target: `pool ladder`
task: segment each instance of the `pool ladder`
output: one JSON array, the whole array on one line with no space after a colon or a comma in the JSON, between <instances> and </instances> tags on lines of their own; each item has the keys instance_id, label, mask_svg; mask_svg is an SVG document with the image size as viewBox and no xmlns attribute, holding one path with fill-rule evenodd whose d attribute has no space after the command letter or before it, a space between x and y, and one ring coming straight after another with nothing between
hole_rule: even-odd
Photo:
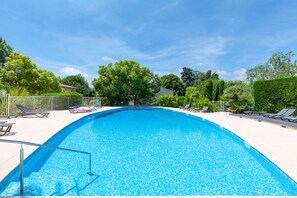
<instances>
[{"instance_id":1,"label":"pool ladder","mask_svg":"<svg viewBox=\"0 0 297 198\"><path fill-rule=\"evenodd\" d=\"M19 144L21 145L20 152L20 166L19 164L20 170L20 194L24 194L24 189L23 172L23 168L24 152L23 145L27 145L40 147L44 147L57 150L61 150L78 153L85 154L89 156L89 172L86 174L90 175L94 175L93 174L91 170L92 166L91 167L92 161L92 156L90 152L88 152L77 150L65 148L60 147L50 146L42 144L35 143L23 141L13 140L4 139L0 139L0 142L15 144Z\"/></svg>"}]
</instances>

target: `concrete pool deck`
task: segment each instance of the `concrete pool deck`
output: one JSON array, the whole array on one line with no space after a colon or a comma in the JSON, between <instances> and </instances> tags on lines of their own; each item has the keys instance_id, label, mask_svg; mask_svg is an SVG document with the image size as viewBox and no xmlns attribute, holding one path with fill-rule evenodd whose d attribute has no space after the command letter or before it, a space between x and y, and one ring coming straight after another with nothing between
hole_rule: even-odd
<instances>
[{"instance_id":1,"label":"concrete pool deck","mask_svg":"<svg viewBox=\"0 0 297 198\"><path fill-rule=\"evenodd\" d=\"M216 123L225 128L231 131L240 137L259 151L272 161L293 179L297 182L297 130L292 128L284 128L280 125L264 122L260 122L251 119L232 116L227 113L193 113L174 108L167 108L198 116ZM90 114L91 113L83 113L71 114L66 110L64 111L54 111L50 113L50 117L44 118L31 117L11 119L7 121L15 123L12 129L12 131L18 132L12 135L0 136L0 139L18 140L32 142L42 144L64 127L76 120ZM20 145L4 143L0 142L0 181L12 170L19 164L19 153ZM25 157L29 156L37 148L30 146L24 146L25 153ZM98 112L116 108L114 107L104 107L95 112Z\"/></svg>"}]
</instances>

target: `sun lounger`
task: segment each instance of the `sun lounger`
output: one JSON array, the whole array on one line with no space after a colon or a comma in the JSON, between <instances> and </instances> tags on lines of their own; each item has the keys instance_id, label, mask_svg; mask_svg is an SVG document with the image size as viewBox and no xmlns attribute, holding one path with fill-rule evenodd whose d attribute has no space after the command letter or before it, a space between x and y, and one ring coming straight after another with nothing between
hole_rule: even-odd
<instances>
[{"instance_id":1,"label":"sun lounger","mask_svg":"<svg viewBox=\"0 0 297 198\"><path fill-rule=\"evenodd\" d=\"M297 115L296 117L292 116L286 116L279 118L284 121L295 122L297 122Z\"/></svg>"},{"instance_id":2,"label":"sun lounger","mask_svg":"<svg viewBox=\"0 0 297 198\"><path fill-rule=\"evenodd\" d=\"M262 115L267 113L268 112L264 112L262 111L263 112L249 111L243 111L243 114L250 115Z\"/></svg>"},{"instance_id":3,"label":"sun lounger","mask_svg":"<svg viewBox=\"0 0 297 198\"><path fill-rule=\"evenodd\" d=\"M200 111L201 112L207 112L209 108L208 106L204 106Z\"/></svg>"},{"instance_id":4,"label":"sun lounger","mask_svg":"<svg viewBox=\"0 0 297 198\"><path fill-rule=\"evenodd\" d=\"M194 107L190 107L189 111L194 112L199 112L201 110L198 108Z\"/></svg>"},{"instance_id":5,"label":"sun lounger","mask_svg":"<svg viewBox=\"0 0 297 198\"><path fill-rule=\"evenodd\" d=\"M190 104L188 104L183 107L179 107L183 110L190 110Z\"/></svg>"},{"instance_id":6,"label":"sun lounger","mask_svg":"<svg viewBox=\"0 0 297 198\"><path fill-rule=\"evenodd\" d=\"M0 123L0 134L1 136L5 135L5 134L10 132L11 129L14 124L15 123L10 123L4 122L6 123Z\"/></svg>"},{"instance_id":7,"label":"sun lounger","mask_svg":"<svg viewBox=\"0 0 297 198\"><path fill-rule=\"evenodd\" d=\"M282 115L288 111L288 109L282 109L282 110L277 113L278 114L267 113L262 115L263 117L267 117L272 118L275 116L277 116Z\"/></svg>"},{"instance_id":8,"label":"sun lounger","mask_svg":"<svg viewBox=\"0 0 297 198\"><path fill-rule=\"evenodd\" d=\"M280 115L276 115L271 118L279 119L286 116L290 116L294 113L295 109L288 109L284 114Z\"/></svg>"},{"instance_id":9,"label":"sun lounger","mask_svg":"<svg viewBox=\"0 0 297 198\"><path fill-rule=\"evenodd\" d=\"M22 116L30 115L34 115L38 117L48 117L49 113L50 112L34 112L29 110L23 106L18 104L16 105L22 113Z\"/></svg>"},{"instance_id":10,"label":"sun lounger","mask_svg":"<svg viewBox=\"0 0 297 198\"><path fill-rule=\"evenodd\" d=\"M70 113L82 113L91 112L96 110L96 108L92 107L87 107L81 106L76 108L70 109L69 108Z\"/></svg>"}]
</instances>

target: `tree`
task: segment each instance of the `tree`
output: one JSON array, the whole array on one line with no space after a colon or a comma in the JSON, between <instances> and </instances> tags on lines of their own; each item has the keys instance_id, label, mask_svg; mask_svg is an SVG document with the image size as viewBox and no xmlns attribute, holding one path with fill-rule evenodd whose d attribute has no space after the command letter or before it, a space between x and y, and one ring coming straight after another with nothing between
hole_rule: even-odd
<instances>
[{"instance_id":1,"label":"tree","mask_svg":"<svg viewBox=\"0 0 297 198\"><path fill-rule=\"evenodd\" d=\"M152 89L154 90L154 93L158 93L160 90L161 84L161 80L157 74L156 74L154 75L153 76L151 82Z\"/></svg>"},{"instance_id":2,"label":"tree","mask_svg":"<svg viewBox=\"0 0 297 198\"><path fill-rule=\"evenodd\" d=\"M223 101L226 102L226 105L229 111L234 112L241 112L245 110L251 110L253 107L254 102L253 91L251 84L247 84L241 81L235 81L237 82L232 82L232 85L225 89L223 95L219 98Z\"/></svg>"},{"instance_id":3,"label":"tree","mask_svg":"<svg viewBox=\"0 0 297 198\"><path fill-rule=\"evenodd\" d=\"M193 98L200 98L200 94L198 89L195 87L187 87L186 90L185 96L188 98L192 99Z\"/></svg>"},{"instance_id":4,"label":"tree","mask_svg":"<svg viewBox=\"0 0 297 198\"><path fill-rule=\"evenodd\" d=\"M78 90L77 91L85 96L92 96L93 91L89 86L88 82L85 79L81 74L77 74L79 75L71 75L66 77L62 79L61 80L60 82L64 84L70 85L78 88Z\"/></svg>"},{"instance_id":5,"label":"tree","mask_svg":"<svg viewBox=\"0 0 297 198\"><path fill-rule=\"evenodd\" d=\"M60 92L61 90L60 83L58 79L54 74L54 73L49 71L43 70L38 69L38 77L33 85L32 89L31 87L31 92L34 93L40 94L54 92Z\"/></svg>"},{"instance_id":6,"label":"tree","mask_svg":"<svg viewBox=\"0 0 297 198\"><path fill-rule=\"evenodd\" d=\"M149 69L145 67L141 67L138 62L128 60L116 62L113 66L111 63L106 66L100 66L98 71L99 77L94 79L92 83L97 91L99 96L106 97L110 104L127 104L131 101L137 102L139 99L144 98L152 97L156 90L154 90L152 85L153 79L153 73Z\"/></svg>"},{"instance_id":7,"label":"tree","mask_svg":"<svg viewBox=\"0 0 297 198\"><path fill-rule=\"evenodd\" d=\"M219 101L220 97L223 93L224 87L225 89L225 84L223 80L218 80L211 78L208 79L199 84L198 89L202 97L208 98L211 101Z\"/></svg>"},{"instance_id":8,"label":"tree","mask_svg":"<svg viewBox=\"0 0 297 198\"><path fill-rule=\"evenodd\" d=\"M294 55L291 50L288 53L284 54L281 52L277 52L272 55L272 56L266 63L258 65L252 68L247 70L246 75L247 73L247 80L251 83L258 80L269 80L279 78L294 77L297 73L297 67L296 60L294 61L291 59L295 56Z\"/></svg>"},{"instance_id":9,"label":"tree","mask_svg":"<svg viewBox=\"0 0 297 198\"><path fill-rule=\"evenodd\" d=\"M207 80L211 78L212 79L219 80L219 75L214 72L213 72L210 70L208 70L208 71L204 73L205 72L196 71L192 72L194 73L194 77L193 86L197 86L196 87L201 83L206 80Z\"/></svg>"},{"instance_id":10,"label":"tree","mask_svg":"<svg viewBox=\"0 0 297 198\"><path fill-rule=\"evenodd\" d=\"M31 62L30 58L22 55L17 52L12 52L6 59L4 66L0 71L0 78L2 79L2 83L11 86L9 87L23 88L29 91L30 94L39 94L47 92L51 92L53 91L57 92L61 91L58 78L52 73L44 70L40 70L35 64Z\"/></svg>"},{"instance_id":11,"label":"tree","mask_svg":"<svg viewBox=\"0 0 297 198\"><path fill-rule=\"evenodd\" d=\"M184 83L185 83L186 87L189 87L193 85L194 79L194 75L193 70L187 67L183 67L182 69L184 70L181 72L181 78Z\"/></svg>"},{"instance_id":12,"label":"tree","mask_svg":"<svg viewBox=\"0 0 297 198\"><path fill-rule=\"evenodd\" d=\"M6 60L6 56L7 57L13 52L13 48L7 44L5 40L1 37L0 38L0 68L2 68L3 67Z\"/></svg>"},{"instance_id":13,"label":"tree","mask_svg":"<svg viewBox=\"0 0 297 198\"><path fill-rule=\"evenodd\" d=\"M179 77L173 74L169 74L161 77L161 83L162 87L172 90L174 93L174 95L183 96L185 95L185 85L179 78Z\"/></svg>"},{"instance_id":14,"label":"tree","mask_svg":"<svg viewBox=\"0 0 297 198\"><path fill-rule=\"evenodd\" d=\"M198 89L202 97L208 98L211 102L213 100L212 95L213 97L212 91L213 93L213 80L211 79L207 79L209 80L206 80L199 84Z\"/></svg>"},{"instance_id":15,"label":"tree","mask_svg":"<svg viewBox=\"0 0 297 198\"><path fill-rule=\"evenodd\" d=\"M188 87L187 86L185 95L188 100L189 100L189 104L191 104L193 100L193 99L197 99L200 98L200 94L197 88L195 87Z\"/></svg>"},{"instance_id":16,"label":"tree","mask_svg":"<svg viewBox=\"0 0 297 198\"><path fill-rule=\"evenodd\" d=\"M208 70L205 74L205 80L206 80L210 78L214 79L219 80L219 75L214 72L213 72L210 70Z\"/></svg>"}]
</instances>

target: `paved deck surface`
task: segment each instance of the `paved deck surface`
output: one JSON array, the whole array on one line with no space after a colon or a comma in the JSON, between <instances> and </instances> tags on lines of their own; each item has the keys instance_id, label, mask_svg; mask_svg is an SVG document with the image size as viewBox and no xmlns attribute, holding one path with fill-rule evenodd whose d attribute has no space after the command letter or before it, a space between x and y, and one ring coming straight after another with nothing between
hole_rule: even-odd
<instances>
[{"instance_id":1,"label":"paved deck surface","mask_svg":"<svg viewBox=\"0 0 297 198\"><path fill-rule=\"evenodd\" d=\"M269 123L265 121L261 122L251 119L229 115L229 113L194 113L183 111L186 113L192 114L214 122L231 131L239 136L255 148L266 156L297 182L297 130L293 128L285 128L278 124ZM17 132L17 133L7 136L0 136L0 139L6 139L19 140L33 142L42 144L64 127L74 121L84 116L89 115L89 113L70 114L69 111L52 111L49 118L42 118L32 117L11 119L7 121L16 123L11 130ZM12 170L19 164L19 145L8 144L0 142L0 181ZM31 154L37 147L25 146L25 157ZM104 107L96 112L111 109L115 107ZM182 111L180 109L168 108L177 111Z\"/></svg>"}]
</instances>

